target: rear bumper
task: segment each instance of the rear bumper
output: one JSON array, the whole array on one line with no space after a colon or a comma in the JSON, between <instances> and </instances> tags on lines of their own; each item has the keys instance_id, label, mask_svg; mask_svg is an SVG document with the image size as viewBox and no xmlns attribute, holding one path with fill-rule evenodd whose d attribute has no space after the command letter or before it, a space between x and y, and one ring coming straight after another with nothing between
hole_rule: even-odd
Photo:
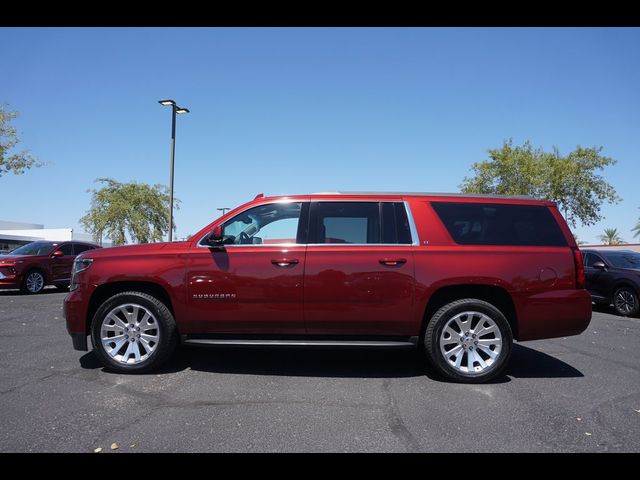
<instances>
[{"instance_id":1,"label":"rear bumper","mask_svg":"<svg viewBox=\"0 0 640 480\"><path fill-rule=\"evenodd\" d=\"M585 290L560 290L556 291L550 291L521 298L518 303L518 340L522 341L570 336L579 334L586 330L591 320L592 312L592 300L590 294Z\"/></svg>"}]
</instances>

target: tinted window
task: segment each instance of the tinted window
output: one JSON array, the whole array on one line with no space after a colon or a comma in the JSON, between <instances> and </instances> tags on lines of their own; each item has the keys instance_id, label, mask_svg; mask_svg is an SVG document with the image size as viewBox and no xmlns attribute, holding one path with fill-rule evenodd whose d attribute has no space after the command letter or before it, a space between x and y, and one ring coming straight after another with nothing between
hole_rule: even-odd
<instances>
[{"instance_id":1,"label":"tinted window","mask_svg":"<svg viewBox=\"0 0 640 480\"><path fill-rule=\"evenodd\" d=\"M382 243L389 244L412 244L409 222L404 204L400 202L382 202Z\"/></svg>"},{"instance_id":2,"label":"tinted window","mask_svg":"<svg viewBox=\"0 0 640 480\"><path fill-rule=\"evenodd\" d=\"M242 212L226 222L223 226L224 243L229 245L258 244L297 243L298 227L302 204L298 202L293 203L277 203L258 206Z\"/></svg>"},{"instance_id":3,"label":"tinted window","mask_svg":"<svg viewBox=\"0 0 640 480\"><path fill-rule=\"evenodd\" d=\"M312 238L311 243L331 243L356 244L381 243L380 212L379 202L317 202L314 206L314 212L312 216Z\"/></svg>"},{"instance_id":4,"label":"tinted window","mask_svg":"<svg viewBox=\"0 0 640 480\"><path fill-rule=\"evenodd\" d=\"M73 251L72 244L66 244L64 245L63 245L59 248L56 250L62 251L64 255L73 255Z\"/></svg>"},{"instance_id":5,"label":"tinted window","mask_svg":"<svg viewBox=\"0 0 640 480\"><path fill-rule=\"evenodd\" d=\"M543 206L475 203L432 202L433 207L456 243L467 245L519 245L542 246L567 246L566 240L549 209Z\"/></svg>"},{"instance_id":6,"label":"tinted window","mask_svg":"<svg viewBox=\"0 0 640 480\"><path fill-rule=\"evenodd\" d=\"M592 253L586 253L584 262L585 266L593 268L594 263L603 261L600 257Z\"/></svg>"},{"instance_id":7,"label":"tinted window","mask_svg":"<svg viewBox=\"0 0 640 480\"><path fill-rule=\"evenodd\" d=\"M605 255L607 259L610 263L616 267L621 268L640 269L640 253L632 252L607 252Z\"/></svg>"},{"instance_id":8,"label":"tinted window","mask_svg":"<svg viewBox=\"0 0 640 480\"><path fill-rule=\"evenodd\" d=\"M85 251L93 249L94 247L89 245L79 244L74 244L74 254L77 255Z\"/></svg>"}]
</instances>

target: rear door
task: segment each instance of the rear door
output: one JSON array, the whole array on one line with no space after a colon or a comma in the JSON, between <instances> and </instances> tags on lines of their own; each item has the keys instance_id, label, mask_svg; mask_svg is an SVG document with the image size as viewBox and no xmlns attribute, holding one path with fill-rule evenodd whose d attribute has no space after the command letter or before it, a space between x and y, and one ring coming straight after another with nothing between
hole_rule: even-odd
<instances>
[{"instance_id":1,"label":"rear door","mask_svg":"<svg viewBox=\"0 0 640 480\"><path fill-rule=\"evenodd\" d=\"M404 202L354 201L319 201L311 202L309 232L304 281L304 313L307 332L313 334L366 335L411 335L413 324L414 267L412 245L418 238L412 238L409 218Z\"/></svg>"}]
</instances>

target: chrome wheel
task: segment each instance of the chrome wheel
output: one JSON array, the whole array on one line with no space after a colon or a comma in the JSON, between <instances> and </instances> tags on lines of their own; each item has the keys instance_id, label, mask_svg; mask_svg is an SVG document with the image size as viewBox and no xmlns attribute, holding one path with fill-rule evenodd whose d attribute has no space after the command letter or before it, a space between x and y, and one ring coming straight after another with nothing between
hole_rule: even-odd
<instances>
[{"instance_id":1,"label":"chrome wheel","mask_svg":"<svg viewBox=\"0 0 640 480\"><path fill-rule=\"evenodd\" d=\"M483 313L475 311L467 311L455 315L447 322L441 332L439 339L440 352L451 367L468 376L484 374L493 368L501 355L503 343L499 327L493 319Z\"/></svg>"},{"instance_id":2,"label":"chrome wheel","mask_svg":"<svg viewBox=\"0 0 640 480\"><path fill-rule=\"evenodd\" d=\"M628 315L632 313L636 308L636 304L637 300L634 294L630 290L626 289L621 289L616 292L614 301L615 303L616 310L620 313L624 315Z\"/></svg>"},{"instance_id":3,"label":"chrome wheel","mask_svg":"<svg viewBox=\"0 0 640 480\"><path fill-rule=\"evenodd\" d=\"M157 348L160 337L158 322L150 310L138 304L126 303L111 310L103 319L100 331L100 339L105 352L114 360L124 365L130 365L139 364L146 361Z\"/></svg>"},{"instance_id":4,"label":"chrome wheel","mask_svg":"<svg viewBox=\"0 0 640 480\"><path fill-rule=\"evenodd\" d=\"M26 288L30 293L37 293L41 291L44 287L44 279L43 275L39 272L30 272L27 277L25 282Z\"/></svg>"}]
</instances>

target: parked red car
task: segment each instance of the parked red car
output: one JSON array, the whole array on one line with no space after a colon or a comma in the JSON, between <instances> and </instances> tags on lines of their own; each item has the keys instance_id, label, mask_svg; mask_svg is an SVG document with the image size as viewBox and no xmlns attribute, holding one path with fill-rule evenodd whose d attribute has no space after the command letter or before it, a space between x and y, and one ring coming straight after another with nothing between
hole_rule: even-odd
<instances>
[{"instance_id":1,"label":"parked red car","mask_svg":"<svg viewBox=\"0 0 640 480\"><path fill-rule=\"evenodd\" d=\"M45 286L50 284L60 288L67 288L70 283L72 265L76 255L86 251L101 248L98 244L76 241L59 242L45 241L35 241L19 247L8 254L0 255L0 288L20 288L24 293L31 294L41 293Z\"/></svg>"},{"instance_id":2,"label":"parked red car","mask_svg":"<svg viewBox=\"0 0 640 480\"><path fill-rule=\"evenodd\" d=\"M513 338L522 341L579 334L587 328L591 317L591 297L585 289L582 256L555 203L519 198L403 193L329 193L283 197L259 197L233 210L201 230L188 241L119 247L85 252L76 259L70 294L64 300L64 316L76 350L87 350L87 335L91 335L94 351L107 368L122 372L152 371L168 359L178 342L189 345L317 345L375 347L420 347L436 370L453 381L484 382L504 372L510 357Z\"/></svg>"}]
</instances>

